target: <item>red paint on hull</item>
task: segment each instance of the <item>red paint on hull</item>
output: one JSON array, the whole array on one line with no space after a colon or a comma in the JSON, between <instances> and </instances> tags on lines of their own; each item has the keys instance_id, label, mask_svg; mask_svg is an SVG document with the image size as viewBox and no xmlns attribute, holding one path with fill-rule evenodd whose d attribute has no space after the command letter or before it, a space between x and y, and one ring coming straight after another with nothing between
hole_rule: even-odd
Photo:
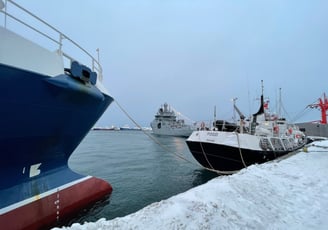
<instances>
[{"instance_id":1,"label":"red paint on hull","mask_svg":"<svg viewBox=\"0 0 328 230\"><path fill-rule=\"evenodd\" d=\"M78 212L85 207L90 205L110 194L112 191L111 185L105 181L97 178L92 177L86 180L59 191L55 193L13 210L0 216L0 223L1 229L11 230L32 229L43 229L53 227L62 220L66 219Z\"/></svg>"}]
</instances>

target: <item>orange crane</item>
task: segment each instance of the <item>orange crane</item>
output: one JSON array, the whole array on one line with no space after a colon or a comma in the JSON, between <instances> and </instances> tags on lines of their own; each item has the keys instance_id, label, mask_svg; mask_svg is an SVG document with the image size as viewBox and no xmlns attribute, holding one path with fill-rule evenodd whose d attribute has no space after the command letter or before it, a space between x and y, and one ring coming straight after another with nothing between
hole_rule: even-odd
<instances>
[{"instance_id":1,"label":"orange crane","mask_svg":"<svg viewBox=\"0 0 328 230\"><path fill-rule=\"evenodd\" d=\"M318 103L312 104L308 106L311 108L317 108L321 110L321 119L320 123L323 124L327 124L327 116L328 104L328 100L325 93L323 94L323 98L319 98L318 101Z\"/></svg>"}]
</instances>

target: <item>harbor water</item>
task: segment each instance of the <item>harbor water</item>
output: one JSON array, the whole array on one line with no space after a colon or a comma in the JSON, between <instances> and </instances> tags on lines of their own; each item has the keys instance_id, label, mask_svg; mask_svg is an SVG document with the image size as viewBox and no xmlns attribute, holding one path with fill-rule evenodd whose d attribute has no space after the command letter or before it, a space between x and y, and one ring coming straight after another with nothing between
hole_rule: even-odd
<instances>
[{"instance_id":1,"label":"harbor water","mask_svg":"<svg viewBox=\"0 0 328 230\"><path fill-rule=\"evenodd\" d=\"M113 191L110 197L83 211L73 219L68 222L67 225L74 223L94 222L101 218L109 220L135 212L148 205L186 191L193 187L200 185L217 176L217 174L202 169L196 162L189 151L184 138L176 137L157 136L148 131L147 135L141 131L90 131L89 133L74 152L69 160L69 164L70 168L79 173L86 175L90 175L101 178L109 182L113 186ZM156 138L155 141L151 138Z\"/></svg>"}]
</instances>

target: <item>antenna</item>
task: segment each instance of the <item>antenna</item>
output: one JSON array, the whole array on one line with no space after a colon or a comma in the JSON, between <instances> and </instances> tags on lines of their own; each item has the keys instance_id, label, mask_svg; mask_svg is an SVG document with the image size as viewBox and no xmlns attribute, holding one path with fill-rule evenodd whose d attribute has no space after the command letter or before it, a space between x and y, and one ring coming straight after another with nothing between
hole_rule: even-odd
<instances>
[{"instance_id":1,"label":"antenna","mask_svg":"<svg viewBox=\"0 0 328 230\"><path fill-rule=\"evenodd\" d=\"M214 106L214 123L216 120L216 106Z\"/></svg>"},{"instance_id":2,"label":"antenna","mask_svg":"<svg viewBox=\"0 0 328 230\"><path fill-rule=\"evenodd\" d=\"M235 105L236 101L238 98L237 97L232 99L233 105L233 120L236 120L236 112Z\"/></svg>"},{"instance_id":3,"label":"antenna","mask_svg":"<svg viewBox=\"0 0 328 230\"><path fill-rule=\"evenodd\" d=\"M279 109L278 114L278 118L279 118L283 117L281 115L281 108L282 104L281 95L281 88L279 88L279 108L278 106Z\"/></svg>"}]
</instances>

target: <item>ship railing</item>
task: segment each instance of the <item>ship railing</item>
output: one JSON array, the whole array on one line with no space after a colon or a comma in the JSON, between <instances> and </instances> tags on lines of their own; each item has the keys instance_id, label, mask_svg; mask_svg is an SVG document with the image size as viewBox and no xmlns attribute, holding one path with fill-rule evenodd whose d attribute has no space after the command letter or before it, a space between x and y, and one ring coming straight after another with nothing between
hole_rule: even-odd
<instances>
[{"instance_id":1,"label":"ship railing","mask_svg":"<svg viewBox=\"0 0 328 230\"><path fill-rule=\"evenodd\" d=\"M0 0L0 12L4 14L4 27L6 28L8 23L7 20L11 19L30 29L54 43L58 46L57 52L65 58L71 63L77 60L71 56L63 50L63 40L65 40L72 44L76 48L90 59L91 59L91 67L92 71L96 72L100 81L102 81L102 68L99 62L99 49L96 50L98 55L98 59L94 58L91 54L77 43L57 29L42 19L37 16L11 0L5 0L4 3ZM32 18L36 20L56 34L51 36L49 32L47 33L43 32L35 27L30 25L11 13L7 12L12 8L14 8L24 12Z\"/></svg>"}]
</instances>

